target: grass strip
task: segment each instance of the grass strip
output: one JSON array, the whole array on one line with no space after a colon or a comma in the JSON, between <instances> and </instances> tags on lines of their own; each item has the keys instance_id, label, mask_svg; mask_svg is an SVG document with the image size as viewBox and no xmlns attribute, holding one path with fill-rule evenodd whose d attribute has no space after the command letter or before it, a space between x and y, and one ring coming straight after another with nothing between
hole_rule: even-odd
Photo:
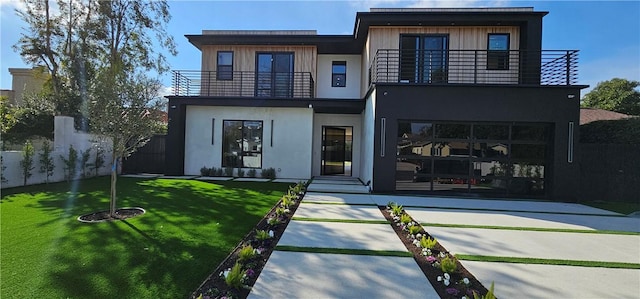
<instances>
[{"instance_id":1,"label":"grass strip","mask_svg":"<svg viewBox=\"0 0 640 299\"><path fill-rule=\"evenodd\" d=\"M369 204L367 203L353 203L337 202L317 201L310 201L303 199L302 204L310 204L329 205L338 205L357 206L369 206L376 207L378 206L374 203Z\"/></svg>"},{"instance_id":2,"label":"grass strip","mask_svg":"<svg viewBox=\"0 0 640 299\"><path fill-rule=\"evenodd\" d=\"M440 227L463 228L492 229L503 230L530 231L553 232L579 233L600 234L625 235L640 235L640 232L610 231L612 230L591 230L573 229L551 228L527 227L494 226L490 225L477 225L455 224L427 223L421 223L422 226L427 227Z\"/></svg>"},{"instance_id":3,"label":"grass strip","mask_svg":"<svg viewBox=\"0 0 640 299\"><path fill-rule=\"evenodd\" d=\"M386 220L371 220L349 219L341 219L319 218L313 218L297 217L293 217L292 220L300 221L319 222L329 222L350 223L372 224L388 224L390 223Z\"/></svg>"},{"instance_id":4,"label":"grass strip","mask_svg":"<svg viewBox=\"0 0 640 299\"><path fill-rule=\"evenodd\" d=\"M480 211L499 212L529 213L543 214L564 215L592 216L617 217L628 217L627 215L617 214L592 214L582 213L560 212L534 211L526 210L519 210L497 209L475 208L444 207L434 206L424 206L406 205L402 205L405 209L409 208L428 209L456 210Z\"/></svg>"},{"instance_id":5,"label":"grass strip","mask_svg":"<svg viewBox=\"0 0 640 299\"><path fill-rule=\"evenodd\" d=\"M407 257L413 257L413 253L402 251L378 250L354 249L332 248L308 247L301 247L293 246L279 245L274 249L280 251L298 252L315 253L338 254L355 255L378 256L384 256Z\"/></svg>"},{"instance_id":6,"label":"grass strip","mask_svg":"<svg viewBox=\"0 0 640 299\"><path fill-rule=\"evenodd\" d=\"M509 263L530 264L557 265L589 267L609 268L632 269L640 269L640 264L634 263L613 262L593 261L568 260L552 259L531 258L511 257L488 256L474 255L456 254L456 257L460 260L488 262L498 262Z\"/></svg>"}]
</instances>

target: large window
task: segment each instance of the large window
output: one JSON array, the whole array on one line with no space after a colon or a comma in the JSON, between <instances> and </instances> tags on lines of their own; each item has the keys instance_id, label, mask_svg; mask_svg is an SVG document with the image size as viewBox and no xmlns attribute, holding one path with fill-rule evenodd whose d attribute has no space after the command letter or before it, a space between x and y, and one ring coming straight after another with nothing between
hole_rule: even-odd
<instances>
[{"instance_id":1,"label":"large window","mask_svg":"<svg viewBox=\"0 0 640 299\"><path fill-rule=\"evenodd\" d=\"M332 87L345 87L346 85L346 61L333 61L332 66Z\"/></svg>"},{"instance_id":2,"label":"large window","mask_svg":"<svg viewBox=\"0 0 640 299\"><path fill-rule=\"evenodd\" d=\"M229 51L217 51L217 67L216 80L233 80L233 52Z\"/></svg>"},{"instance_id":3,"label":"large window","mask_svg":"<svg viewBox=\"0 0 640 299\"><path fill-rule=\"evenodd\" d=\"M487 70L509 70L509 34L500 33L502 34L488 34L487 63Z\"/></svg>"},{"instance_id":4,"label":"large window","mask_svg":"<svg viewBox=\"0 0 640 299\"><path fill-rule=\"evenodd\" d=\"M396 178L396 190L451 191L461 193L486 193L510 195L526 195L537 196L544 195L545 183L545 173L551 157L549 153L552 147L551 125L542 123L490 123L454 122L402 121L398 122Z\"/></svg>"},{"instance_id":5,"label":"large window","mask_svg":"<svg viewBox=\"0 0 640 299\"><path fill-rule=\"evenodd\" d=\"M413 83L446 83L448 79L448 35L435 34L433 35L401 35L400 42L400 82Z\"/></svg>"},{"instance_id":6,"label":"large window","mask_svg":"<svg viewBox=\"0 0 640 299\"><path fill-rule=\"evenodd\" d=\"M235 120L223 120L223 148L222 167L245 168L262 168L262 151L263 121Z\"/></svg>"}]
</instances>

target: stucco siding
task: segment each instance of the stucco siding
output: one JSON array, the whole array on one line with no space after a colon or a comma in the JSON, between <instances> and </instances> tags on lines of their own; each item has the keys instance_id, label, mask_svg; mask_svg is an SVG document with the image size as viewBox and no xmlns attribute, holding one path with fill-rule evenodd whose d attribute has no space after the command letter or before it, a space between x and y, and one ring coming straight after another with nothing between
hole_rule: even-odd
<instances>
[{"instance_id":1,"label":"stucco siding","mask_svg":"<svg viewBox=\"0 0 640 299\"><path fill-rule=\"evenodd\" d=\"M318 55L318 64L317 68L318 72L317 81L317 98L345 98L358 99L360 98L361 70L361 55ZM332 65L333 61L346 61L346 85L343 87L332 87Z\"/></svg>"},{"instance_id":2,"label":"stucco siding","mask_svg":"<svg viewBox=\"0 0 640 299\"><path fill-rule=\"evenodd\" d=\"M198 175L201 167L221 167L222 161L222 137L224 120L250 120L263 122L262 169L273 167L277 172L277 177L282 178L309 179L311 174L311 154L313 113L311 109L305 108L277 108L243 107L188 106L186 113L185 136L185 154L184 175Z\"/></svg>"}]
</instances>

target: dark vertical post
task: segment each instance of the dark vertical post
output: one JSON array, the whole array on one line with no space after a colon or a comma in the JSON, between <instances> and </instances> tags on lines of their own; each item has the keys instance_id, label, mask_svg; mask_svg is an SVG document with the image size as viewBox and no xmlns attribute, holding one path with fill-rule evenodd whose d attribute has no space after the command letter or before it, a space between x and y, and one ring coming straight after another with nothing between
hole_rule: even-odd
<instances>
[{"instance_id":1,"label":"dark vertical post","mask_svg":"<svg viewBox=\"0 0 640 299\"><path fill-rule=\"evenodd\" d=\"M565 69L566 67L565 73L566 79L565 77L566 83L566 85L571 85L571 79L570 81L571 71L571 53L568 49L566 52L566 64Z\"/></svg>"},{"instance_id":2,"label":"dark vertical post","mask_svg":"<svg viewBox=\"0 0 640 299\"><path fill-rule=\"evenodd\" d=\"M477 80L478 64L478 50L474 50L474 84L477 84Z\"/></svg>"}]
</instances>

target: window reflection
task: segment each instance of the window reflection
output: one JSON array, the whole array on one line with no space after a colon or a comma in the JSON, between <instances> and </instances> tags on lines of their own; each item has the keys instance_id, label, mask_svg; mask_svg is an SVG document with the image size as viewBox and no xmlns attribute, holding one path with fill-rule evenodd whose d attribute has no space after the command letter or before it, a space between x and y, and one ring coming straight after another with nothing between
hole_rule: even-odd
<instances>
[{"instance_id":1,"label":"window reflection","mask_svg":"<svg viewBox=\"0 0 640 299\"><path fill-rule=\"evenodd\" d=\"M544 195L544 183L548 144L551 139L552 126L547 124L524 124L442 123L427 121L399 121L398 126L396 178L396 186L398 190L415 190L444 191L522 195Z\"/></svg>"},{"instance_id":2,"label":"window reflection","mask_svg":"<svg viewBox=\"0 0 640 299\"><path fill-rule=\"evenodd\" d=\"M245 168L261 168L262 138L263 134L262 121L235 121L225 120L223 123L223 150L222 167Z\"/></svg>"}]
</instances>

